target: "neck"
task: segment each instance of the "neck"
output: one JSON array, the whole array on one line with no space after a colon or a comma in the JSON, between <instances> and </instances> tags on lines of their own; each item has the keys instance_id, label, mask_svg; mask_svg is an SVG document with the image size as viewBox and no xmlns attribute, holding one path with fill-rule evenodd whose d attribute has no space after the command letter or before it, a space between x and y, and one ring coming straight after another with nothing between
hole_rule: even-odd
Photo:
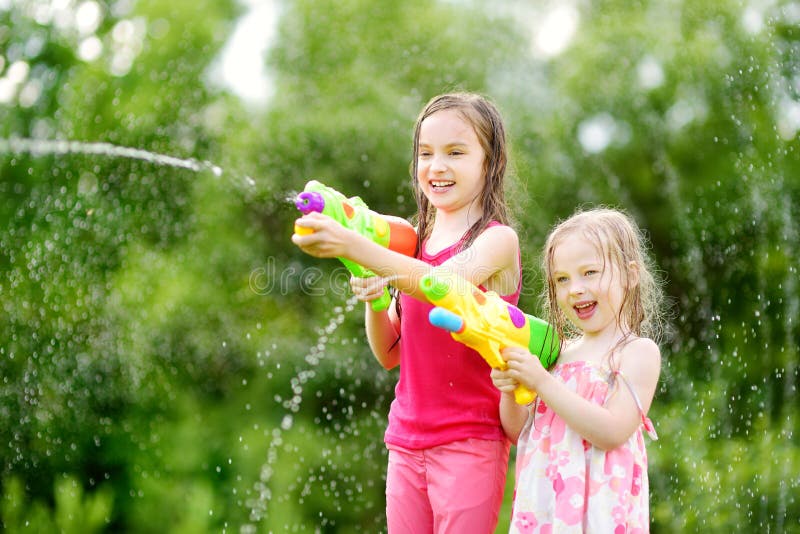
<instances>
[{"instance_id":1,"label":"neck","mask_svg":"<svg viewBox=\"0 0 800 534\"><path fill-rule=\"evenodd\" d=\"M587 335L585 332L581 340L581 345L594 351L598 354L609 352L626 336L626 330L617 327L603 332Z\"/></svg>"},{"instance_id":2,"label":"neck","mask_svg":"<svg viewBox=\"0 0 800 534\"><path fill-rule=\"evenodd\" d=\"M431 230L427 240L426 251L432 254L458 242L478 219L480 216L474 213L467 215L466 210L458 212L453 212L437 211Z\"/></svg>"},{"instance_id":3,"label":"neck","mask_svg":"<svg viewBox=\"0 0 800 534\"><path fill-rule=\"evenodd\" d=\"M462 235L476 222L482 217L482 209L475 203L472 204L456 211L451 211L437 210L433 224L433 230L437 232L448 233L457 233Z\"/></svg>"}]
</instances>

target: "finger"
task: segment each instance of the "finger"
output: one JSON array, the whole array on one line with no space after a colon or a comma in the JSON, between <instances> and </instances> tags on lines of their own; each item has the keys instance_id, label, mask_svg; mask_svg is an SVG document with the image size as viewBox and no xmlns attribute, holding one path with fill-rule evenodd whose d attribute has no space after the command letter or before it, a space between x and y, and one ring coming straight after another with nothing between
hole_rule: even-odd
<instances>
[{"instance_id":1,"label":"finger","mask_svg":"<svg viewBox=\"0 0 800 534\"><path fill-rule=\"evenodd\" d=\"M367 286L380 293L387 287L388 283L388 279L383 277L376 276L370 278L367 282Z\"/></svg>"},{"instance_id":2,"label":"finger","mask_svg":"<svg viewBox=\"0 0 800 534\"><path fill-rule=\"evenodd\" d=\"M293 243L305 252L310 253L317 242L316 237L312 234L305 235L296 233L292 235L291 239Z\"/></svg>"},{"instance_id":3,"label":"finger","mask_svg":"<svg viewBox=\"0 0 800 534\"><path fill-rule=\"evenodd\" d=\"M306 230L310 230L305 226L305 222L303 217L301 217L294 220L293 231L295 235L298 234L303 234L307 233Z\"/></svg>"},{"instance_id":4,"label":"finger","mask_svg":"<svg viewBox=\"0 0 800 534\"><path fill-rule=\"evenodd\" d=\"M498 389L504 392L508 393L513 392L516 388L516 386L512 385L504 384L506 385L501 385L497 386Z\"/></svg>"},{"instance_id":5,"label":"finger","mask_svg":"<svg viewBox=\"0 0 800 534\"><path fill-rule=\"evenodd\" d=\"M318 252L316 246L319 241L314 233L305 235L294 233L291 238L292 242L304 252L308 254L316 256Z\"/></svg>"},{"instance_id":6,"label":"finger","mask_svg":"<svg viewBox=\"0 0 800 534\"><path fill-rule=\"evenodd\" d=\"M355 294L356 299L360 302L363 302L368 303L375 299L372 297L360 294Z\"/></svg>"},{"instance_id":7,"label":"finger","mask_svg":"<svg viewBox=\"0 0 800 534\"><path fill-rule=\"evenodd\" d=\"M351 277L350 282L351 289L353 293L359 300L366 301L373 300L381 296L383 292L383 286L375 284L368 279L355 277Z\"/></svg>"},{"instance_id":8,"label":"finger","mask_svg":"<svg viewBox=\"0 0 800 534\"><path fill-rule=\"evenodd\" d=\"M349 282L351 289L355 292L364 288L365 286L364 278L359 277L351 276Z\"/></svg>"},{"instance_id":9,"label":"finger","mask_svg":"<svg viewBox=\"0 0 800 534\"><path fill-rule=\"evenodd\" d=\"M511 350L505 352L504 355L506 361L509 366L513 364L518 365L525 362L530 359L530 354L527 350L516 347Z\"/></svg>"},{"instance_id":10,"label":"finger","mask_svg":"<svg viewBox=\"0 0 800 534\"><path fill-rule=\"evenodd\" d=\"M375 292L367 293L361 292L359 293L354 293L358 301L365 302L371 302L381 297L383 292Z\"/></svg>"},{"instance_id":11,"label":"finger","mask_svg":"<svg viewBox=\"0 0 800 534\"><path fill-rule=\"evenodd\" d=\"M375 292L382 293L387 284L387 282L385 278L374 276L365 278L352 276L349 282L351 287L354 291L359 290L370 292Z\"/></svg>"},{"instance_id":12,"label":"finger","mask_svg":"<svg viewBox=\"0 0 800 534\"><path fill-rule=\"evenodd\" d=\"M310 213L302 216L295 220L295 226L305 228L309 233L314 232L324 229L326 221L330 218L315 212Z\"/></svg>"},{"instance_id":13,"label":"finger","mask_svg":"<svg viewBox=\"0 0 800 534\"><path fill-rule=\"evenodd\" d=\"M525 365L521 362L512 360L508 362L508 370L509 376L515 379L519 379L522 372L525 368Z\"/></svg>"},{"instance_id":14,"label":"finger","mask_svg":"<svg viewBox=\"0 0 800 534\"><path fill-rule=\"evenodd\" d=\"M386 288L388 284L388 280L385 278L375 276L369 279L365 283L365 287L370 291L382 294Z\"/></svg>"}]
</instances>

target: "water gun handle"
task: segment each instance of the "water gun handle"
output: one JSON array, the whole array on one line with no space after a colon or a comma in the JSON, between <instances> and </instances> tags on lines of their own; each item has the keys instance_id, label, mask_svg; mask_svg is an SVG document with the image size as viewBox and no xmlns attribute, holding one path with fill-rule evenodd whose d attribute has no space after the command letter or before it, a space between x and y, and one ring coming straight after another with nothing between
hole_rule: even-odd
<instances>
[{"instance_id":1,"label":"water gun handle","mask_svg":"<svg viewBox=\"0 0 800 534\"><path fill-rule=\"evenodd\" d=\"M358 278L366 278L376 276L373 272L356 263L344 258L338 258L349 271L350 271L352 275ZM385 286L380 297L369 302L372 309L377 312L383 311L389 308L391 301L391 296L388 290Z\"/></svg>"},{"instance_id":2,"label":"water gun handle","mask_svg":"<svg viewBox=\"0 0 800 534\"><path fill-rule=\"evenodd\" d=\"M442 307L434 307L429 314L429 322L433 325L444 329L450 332L452 337L458 341L464 342L460 335L465 331L465 322L460 316ZM500 353L499 346L486 340L481 347L474 347L493 369L507 370L507 365ZM515 403L522 405L527 405L533 402L536 396L535 392L532 391L520 383L514 391ZM464 343L470 346L474 345L470 343Z\"/></svg>"},{"instance_id":3,"label":"water gun handle","mask_svg":"<svg viewBox=\"0 0 800 534\"><path fill-rule=\"evenodd\" d=\"M530 390L526 387L521 384L514 390L515 401L517 404L524 405L528 405L535 401L536 393Z\"/></svg>"}]
</instances>

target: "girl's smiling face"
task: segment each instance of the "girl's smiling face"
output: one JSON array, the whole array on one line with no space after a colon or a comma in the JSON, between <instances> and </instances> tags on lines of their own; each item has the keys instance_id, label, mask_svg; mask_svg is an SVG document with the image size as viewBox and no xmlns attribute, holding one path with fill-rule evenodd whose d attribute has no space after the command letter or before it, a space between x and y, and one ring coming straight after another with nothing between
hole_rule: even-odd
<instances>
[{"instance_id":1,"label":"girl's smiling face","mask_svg":"<svg viewBox=\"0 0 800 534\"><path fill-rule=\"evenodd\" d=\"M621 327L618 323L624 295L619 269L607 259L595 244L578 233L572 233L564 238L553 250L552 281L555 287L557 304L566 317L588 337L596 336L615 331Z\"/></svg>"},{"instance_id":2,"label":"girl's smiling face","mask_svg":"<svg viewBox=\"0 0 800 534\"><path fill-rule=\"evenodd\" d=\"M485 185L484 167L485 153L473 128L457 110L446 109L436 112L424 119L420 127L417 178L421 189L433 206L440 210L454 212L470 206L474 201L480 198ZM480 210L480 201L476 206Z\"/></svg>"}]
</instances>

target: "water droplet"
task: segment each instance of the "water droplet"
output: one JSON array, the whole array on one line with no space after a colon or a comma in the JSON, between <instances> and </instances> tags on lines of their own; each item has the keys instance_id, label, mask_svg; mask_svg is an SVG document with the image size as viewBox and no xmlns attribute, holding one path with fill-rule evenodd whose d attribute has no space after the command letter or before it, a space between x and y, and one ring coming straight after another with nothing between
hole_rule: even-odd
<instances>
[{"instance_id":1,"label":"water droplet","mask_svg":"<svg viewBox=\"0 0 800 534\"><path fill-rule=\"evenodd\" d=\"M285 430L289 430L292 427L293 423L293 417L289 414L285 414L281 422L281 429Z\"/></svg>"}]
</instances>

